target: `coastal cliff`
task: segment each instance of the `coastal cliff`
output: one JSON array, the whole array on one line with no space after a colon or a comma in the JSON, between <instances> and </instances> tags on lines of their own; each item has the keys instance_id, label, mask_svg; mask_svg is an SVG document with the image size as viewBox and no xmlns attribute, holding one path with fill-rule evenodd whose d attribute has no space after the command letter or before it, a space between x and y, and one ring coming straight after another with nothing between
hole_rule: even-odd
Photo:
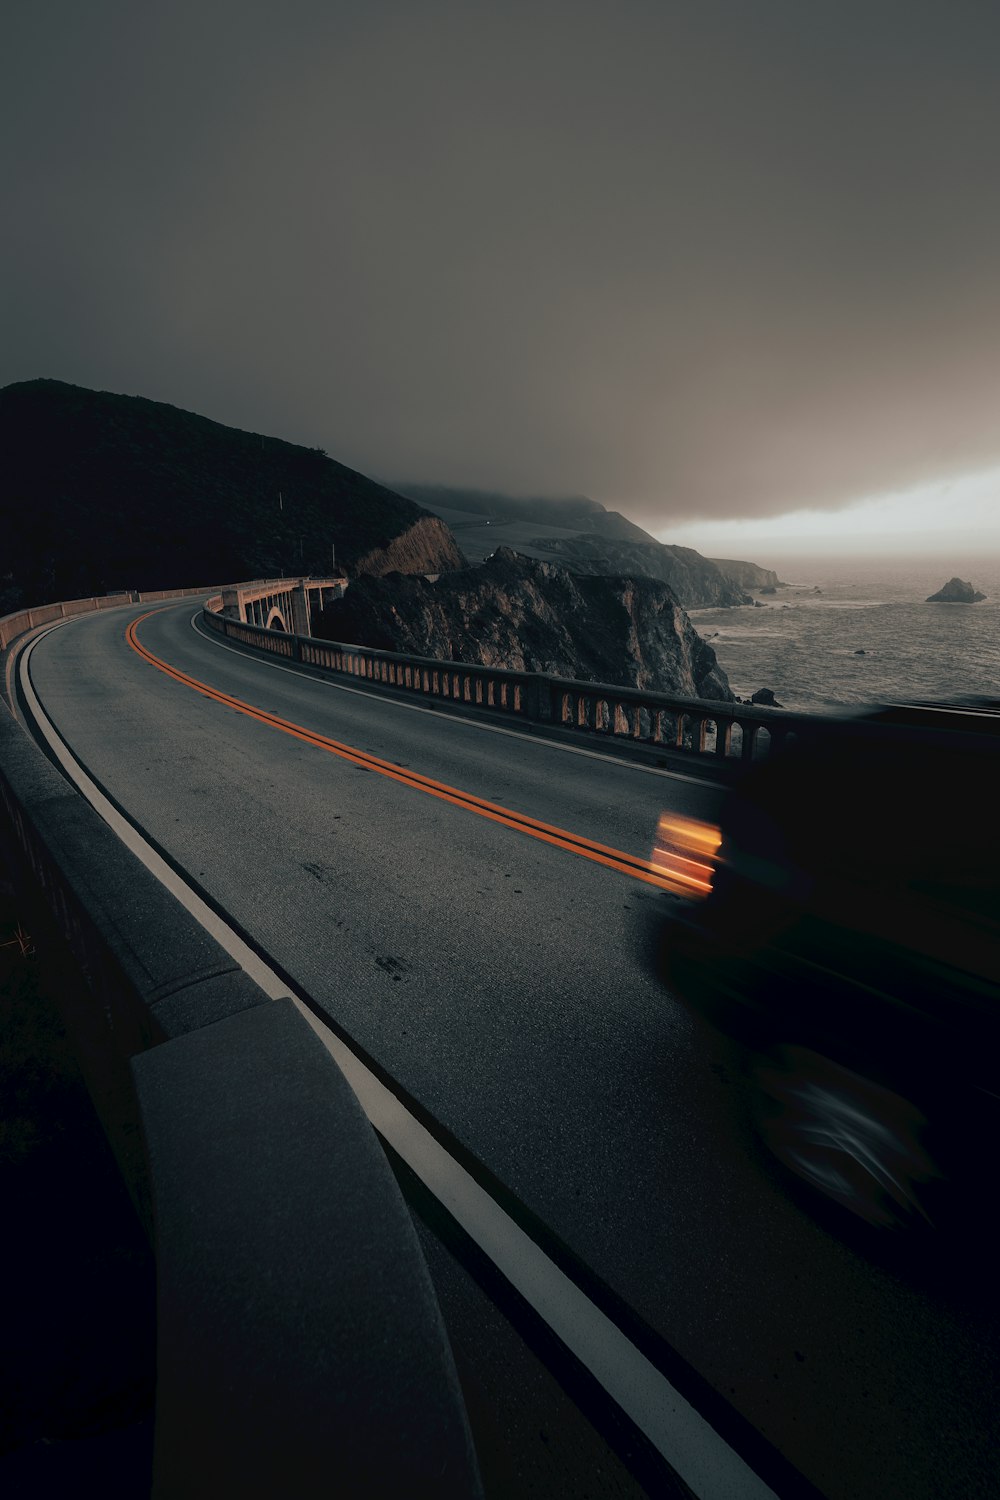
<instances>
[{"instance_id":1,"label":"coastal cliff","mask_svg":"<svg viewBox=\"0 0 1000 1500\"><path fill-rule=\"evenodd\" d=\"M712 558L708 560L735 586L743 590L774 589L782 585L776 572L750 562L737 560Z\"/></svg>"},{"instance_id":2,"label":"coastal cliff","mask_svg":"<svg viewBox=\"0 0 1000 1500\"><path fill-rule=\"evenodd\" d=\"M314 632L323 638L445 660L496 666L732 702L733 693L711 647L702 640L667 584L651 578L578 575L554 564L526 558L503 546L480 566L443 574L436 581L410 576L361 577L314 622Z\"/></svg>"},{"instance_id":3,"label":"coastal cliff","mask_svg":"<svg viewBox=\"0 0 1000 1500\"><path fill-rule=\"evenodd\" d=\"M684 608L743 606L752 604L750 596L709 560L693 549L671 544L612 540L602 536L585 534L577 537L540 539L524 549L530 555L555 562L576 573L593 575L602 574L639 576L656 579L668 585Z\"/></svg>"},{"instance_id":4,"label":"coastal cliff","mask_svg":"<svg viewBox=\"0 0 1000 1500\"><path fill-rule=\"evenodd\" d=\"M432 515L422 515L404 531L358 557L353 565L353 571L360 575L380 576L391 572L428 574L445 572L466 567L466 562L449 529L441 519Z\"/></svg>"},{"instance_id":5,"label":"coastal cliff","mask_svg":"<svg viewBox=\"0 0 1000 1500\"><path fill-rule=\"evenodd\" d=\"M685 609L752 605L748 590L779 585L776 573L751 563L711 560L689 547L662 542L624 516L587 497L517 497L499 493L402 482L398 489L448 522L470 562L483 561L502 545L523 555L556 564L578 574L639 575L668 583Z\"/></svg>"}]
</instances>

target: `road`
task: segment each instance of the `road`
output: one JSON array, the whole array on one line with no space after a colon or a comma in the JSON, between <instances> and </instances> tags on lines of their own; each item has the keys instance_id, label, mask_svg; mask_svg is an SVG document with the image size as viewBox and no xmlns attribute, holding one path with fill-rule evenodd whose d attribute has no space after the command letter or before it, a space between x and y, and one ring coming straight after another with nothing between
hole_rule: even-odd
<instances>
[{"instance_id":1,"label":"road","mask_svg":"<svg viewBox=\"0 0 1000 1500\"><path fill-rule=\"evenodd\" d=\"M60 626L35 644L29 670L39 701L75 754L110 795L383 1074L508 1211L711 1423L782 1494L817 1492L836 1500L992 1496L1000 1492L997 1404L997 1309L982 1282L907 1263L838 1232L772 1172L748 1129L736 1051L665 992L654 965L659 892L576 845L579 838L645 861L661 808L709 818L723 793L712 786L349 686L325 682L246 655L199 630L191 601L152 612L136 629L142 647L183 674L312 736L306 739L196 690L147 662L126 640L126 624L146 610L111 611ZM459 1235L446 1252L425 1229L429 1257L452 1328L460 1363L494 1419L497 1451L525 1432L548 1453L536 1463L508 1453L510 1493L668 1493L668 1479L577 1360L564 1358L532 1310L480 1265L475 1287L460 1262L482 1259ZM545 1398L560 1430L540 1436L523 1394L551 1382L548 1365L561 1382ZM740 1492L739 1480L713 1480L712 1460L688 1482L705 1497ZM506 820L450 797L449 788L510 811ZM319 736L379 761L363 764L316 741ZM561 1386L586 1407L600 1438L577 1415ZM392 768L436 783L432 788L393 778ZM562 1480L553 1473L553 1450L567 1454Z\"/></svg>"}]
</instances>

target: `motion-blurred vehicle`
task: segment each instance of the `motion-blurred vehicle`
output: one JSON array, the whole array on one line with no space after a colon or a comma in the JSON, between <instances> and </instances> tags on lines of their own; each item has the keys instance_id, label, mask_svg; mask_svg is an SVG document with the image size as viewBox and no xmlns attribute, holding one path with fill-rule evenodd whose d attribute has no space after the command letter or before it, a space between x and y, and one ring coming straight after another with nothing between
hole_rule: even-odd
<instances>
[{"instance_id":1,"label":"motion-blurred vehicle","mask_svg":"<svg viewBox=\"0 0 1000 1500\"><path fill-rule=\"evenodd\" d=\"M998 915L1000 704L982 701L957 706L910 704L809 728L771 758L754 764L727 798L718 828L663 814L652 862L671 889L663 948L668 981L675 992L747 1046L758 1127L775 1156L800 1179L875 1226L945 1223L952 1189L992 1189L1000 1105L1000 919Z\"/></svg>"}]
</instances>

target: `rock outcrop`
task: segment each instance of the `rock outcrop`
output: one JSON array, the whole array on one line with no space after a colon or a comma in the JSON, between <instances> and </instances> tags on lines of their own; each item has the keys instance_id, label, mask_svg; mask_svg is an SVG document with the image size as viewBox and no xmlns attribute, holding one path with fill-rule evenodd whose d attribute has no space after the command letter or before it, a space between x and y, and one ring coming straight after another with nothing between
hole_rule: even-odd
<instances>
[{"instance_id":1,"label":"rock outcrop","mask_svg":"<svg viewBox=\"0 0 1000 1500\"><path fill-rule=\"evenodd\" d=\"M344 598L330 605L313 627L324 638L439 659L504 667L731 702L734 696L712 648L700 637L667 584L650 578L575 575L556 565L524 557L503 546L481 566L444 574L434 582L413 576L361 577L353 581Z\"/></svg>"},{"instance_id":2,"label":"rock outcrop","mask_svg":"<svg viewBox=\"0 0 1000 1500\"><path fill-rule=\"evenodd\" d=\"M352 567L355 574L380 576L391 572L431 574L465 568L467 564L449 529L441 519L433 515L423 515L404 531L388 540L386 544L372 549L358 558Z\"/></svg>"},{"instance_id":3,"label":"rock outcrop","mask_svg":"<svg viewBox=\"0 0 1000 1500\"><path fill-rule=\"evenodd\" d=\"M779 587L784 586L775 571L745 561L713 558L708 560L732 583L743 590L772 591Z\"/></svg>"},{"instance_id":4,"label":"rock outcrop","mask_svg":"<svg viewBox=\"0 0 1000 1500\"><path fill-rule=\"evenodd\" d=\"M948 602L971 603L979 602L987 598L984 594L975 590L970 582L960 580L958 577L952 577L938 592L928 598L926 602Z\"/></svg>"}]
</instances>

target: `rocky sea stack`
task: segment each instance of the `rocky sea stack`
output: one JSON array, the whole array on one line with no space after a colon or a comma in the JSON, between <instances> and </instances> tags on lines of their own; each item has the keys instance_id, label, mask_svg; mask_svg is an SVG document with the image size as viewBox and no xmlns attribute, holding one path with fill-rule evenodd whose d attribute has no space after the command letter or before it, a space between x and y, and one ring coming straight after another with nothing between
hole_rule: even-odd
<instances>
[{"instance_id":1,"label":"rocky sea stack","mask_svg":"<svg viewBox=\"0 0 1000 1500\"><path fill-rule=\"evenodd\" d=\"M669 586L648 577L579 575L501 547L481 566L443 574L435 580L398 574L354 579L343 598L330 605L314 625L314 633L328 639L443 660L535 672L722 701L735 699L712 648L698 634Z\"/></svg>"},{"instance_id":2,"label":"rocky sea stack","mask_svg":"<svg viewBox=\"0 0 1000 1500\"><path fill-rule=\"evenodd\" d=\"M936 593L928 597L927 602L970 603L980 602L986 598L984 594L975 590L970 582L962 581L957 577L953 577Z\"/></svg>"}]
</instances>

